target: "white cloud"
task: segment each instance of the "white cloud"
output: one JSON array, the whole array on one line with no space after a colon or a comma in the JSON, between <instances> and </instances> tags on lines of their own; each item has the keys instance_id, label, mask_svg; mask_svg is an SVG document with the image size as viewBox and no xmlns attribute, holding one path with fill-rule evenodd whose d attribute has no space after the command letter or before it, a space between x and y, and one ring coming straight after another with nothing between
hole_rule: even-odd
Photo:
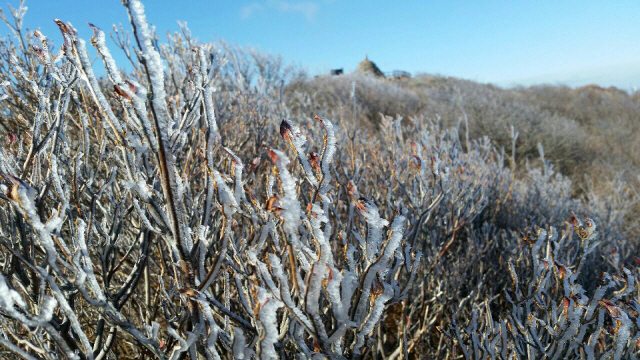
<instances>
[{"instance_id":1,"label":"white cloud","mask_svg":"<svg viewBox=\"0 0 640 360\"><path fill-rule=\"evenodd\" d=\"M257 13L266 10L274 10L283 13L287 13L302 16L308 21L314 21L319 6L315 3L310 1L301 1L273 0L268 0L264 2L254 2L243 6L240 10L240 16L244 19L248 19L252 17Z\"/></svg>"},{"instance_id":2,"label":"white cloud","mask_svg":"<svg viewBox=\"0 0 640 360\"><path fill-rule=\"evenodd\" d=\"M240 10L240 15L242 19L247 19L251 18L254 14L255 13L263 9L265 7L261 4L256 2L243 6Z\"/></svg>"}]
</instances>

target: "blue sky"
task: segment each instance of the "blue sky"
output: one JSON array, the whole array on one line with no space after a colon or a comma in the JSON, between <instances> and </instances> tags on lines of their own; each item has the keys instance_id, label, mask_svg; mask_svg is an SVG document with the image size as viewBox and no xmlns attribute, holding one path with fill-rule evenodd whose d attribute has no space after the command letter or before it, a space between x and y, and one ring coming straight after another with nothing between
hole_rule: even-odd
<instances>
[{"instance_id":1,"label":"blue sky","mask_svg":"<svg viewBox=\"0 0 640 360\"><path fill-rule=\"evenodd\" d=\"M406 0L402 1L308 0L271 0L249 1L224 0L208 1L185 0L181 1L150 0L145 2L148 17L161 33L178 30L177 20L186 21L195 36L202 41L214 41L218 39L280 55L288 62L307 68L310 74L326 73L333 68L343 68L350 72L366 54L384 71L401 70L452 76L505 86L546 83L576 86L593 83L605 86L615 85L628 91L640 86L640 2L623 0L611 1L448 1ZM40 26L43 33L59 43L58 30L51 19L57 18L71 22L87 40L91 34L86 22L91 22L108 31L113 23L127 23L126 12L118 0L85 1L57 0L27 0L28 10L24 25L32 29Z\"/></svg>"}]
</instances>

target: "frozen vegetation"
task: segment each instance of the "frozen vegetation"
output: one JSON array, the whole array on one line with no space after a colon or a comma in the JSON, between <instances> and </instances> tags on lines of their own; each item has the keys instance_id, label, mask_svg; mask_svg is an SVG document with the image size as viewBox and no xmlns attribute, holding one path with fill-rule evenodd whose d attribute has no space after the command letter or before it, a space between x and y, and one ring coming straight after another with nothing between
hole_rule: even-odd
<instances>
[{"instance_id":1,"label":"frozen vegetation","mask_svg":"<svg viewBox=\"0 0 640 360\"><path fill-rule=\"evenodd\" d=\"M55 47L42 32L25 32L21 25L27 9L21 4L2 16L12 33L0 40L0 139L0 357L10 359L412 359L431 358L628 359L640 355L639 267L634 179L612 173L592 183L587 167L575 162L570 173L590 185L579 188L557 170L538 141L522 160L519 145L539 136L518 127L524 123L501 124L504 137L495 142L471 126L492 121L491 114L470 111L451 125L420 107L421 97L399 85L358 75L341 77L345 85L328 92L326 79L306 80L279 59L228 45L198 43L185 27L161 42L138 0L123 0L131 28L114 27L111 35L120 48L108 48L105 32L92 23L93 36L88 43L78 37L75 25L56 19L65 42ZM369 99L363 89L390 103L372 124L360 119ZM122 71L111 55L124 51L131 71ZM93 65L88 46L96 47L97 61ZM324 94L336 96L332 109ZM397 112L392 104L405 104Z\"/></svg>"}]
</instances>

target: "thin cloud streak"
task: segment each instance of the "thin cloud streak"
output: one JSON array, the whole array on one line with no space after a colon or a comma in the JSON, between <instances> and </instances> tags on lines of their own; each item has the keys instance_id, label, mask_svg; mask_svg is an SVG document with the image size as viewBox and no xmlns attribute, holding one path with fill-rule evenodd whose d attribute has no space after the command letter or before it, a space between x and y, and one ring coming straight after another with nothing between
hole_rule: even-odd
<instances>
[{"instance_id":1,"label":"thin cloud streak","mask_svg":"<svg viewBox=\"0 0 640 360\"><path fill-rule=\"evenodd\" d=\"M258 12L269 10L274 10L281 13L286 13L303 16L307 21L311 22L315 20L316 13L318 12L318 4L311 2L294 2L282 0L269 0L265 2L254 2L243 6L240 10L240 14L241 18L246 20L251 18Z\"/></svg>"}]
</instances>

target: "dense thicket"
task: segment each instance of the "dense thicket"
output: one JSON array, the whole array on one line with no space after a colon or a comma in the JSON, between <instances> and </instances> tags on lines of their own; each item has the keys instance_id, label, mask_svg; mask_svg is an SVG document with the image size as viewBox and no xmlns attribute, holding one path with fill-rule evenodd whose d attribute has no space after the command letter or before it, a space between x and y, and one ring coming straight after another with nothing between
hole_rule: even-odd
<instances>
[{"instance_id":1,"label":"dense thicket","mask_svg":"<svg viewBox=\"0 0 640 360\"><path fill-rule=\"evenodd\" d=\"M123 1L130 18L131 31L113 33L120 48L107 48L104 31L91 24L99 60L93 64L73 25L57 20L64 42L56 51L44 33L22 33L23 6L12 10L12 34L0 42L2 94L0 229L0 350L5 358L45 359L232 358L246 359L443 358L569 358L634 357L640 333L637 244L631 216L638 197L624 177L605 177L575 198L570 179L557 172L525 124L463 108L466 120L450 123L428 107L414 89L365 77L339 77L340 87L325 79L305 80L276 58L222 44L198 44L185 29L161 43L151 29L139 0ZM507 132L502 149L474 125L493 122ZM535 160L524 166L518 161L521 142L535 142ZM110 54L124 50L133 71L121 71ZM375 126L364 126L357 115L369 112L378 119ZM589 176L590 168L577 161L571 169ZM93 67L103 66L105 75L98 78ZM383 117L370 109L383 105ZM494 101L478 93L477 101Z\"/></svg>"}]
</instances>

